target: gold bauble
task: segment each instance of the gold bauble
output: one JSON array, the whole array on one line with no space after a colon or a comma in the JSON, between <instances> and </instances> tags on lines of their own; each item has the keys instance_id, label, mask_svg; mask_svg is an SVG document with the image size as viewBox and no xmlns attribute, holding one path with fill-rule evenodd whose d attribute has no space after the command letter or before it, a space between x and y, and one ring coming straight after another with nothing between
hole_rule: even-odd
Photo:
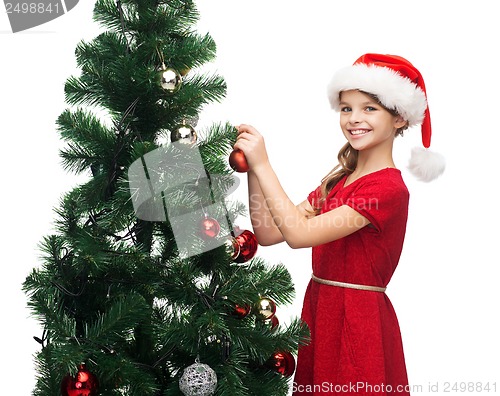
<instances>
[{"instance_id":1,"label":"gold bauble","mask_svg":"<svg viewBox=\"0 0 500 396\"><path fill-rule=\"evenodd\" d=\"M197 140L197 135L195 129L191 125L187 124L181 124L174 129L171 134L171 142L178 142L182 144L189 145L193 145Z\"/></svg>"},{"instance_id":2,"label":"gold bauble","mask_svg":"<svg viewBox=\"0 0 500 396\"><path fill-rule=\"evenodd\" d=\"M172 68L162 68L159 73L160 83L161 87L166 91L171 94L175 93L181 88L182 84L182 77L179 72Z\"/></svg>"},{"instance_id":3,"label":"gold bauble","mask_svg":"<svg viewBox=\"0 0 500 396\"><path fill-rule=\"evenodd\" d=\"M271 319L275 315L276 311L276 304L269 298L265 297L261 297L253 306L253 312L258 319L265 320Z\"/></svg>"}]
</instances>

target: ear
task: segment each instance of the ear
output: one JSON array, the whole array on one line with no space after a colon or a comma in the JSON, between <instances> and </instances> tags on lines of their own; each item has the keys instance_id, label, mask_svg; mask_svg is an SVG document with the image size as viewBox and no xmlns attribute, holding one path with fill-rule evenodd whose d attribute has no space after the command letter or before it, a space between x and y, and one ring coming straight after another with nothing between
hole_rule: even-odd
<instances>
[{"instance_id":1,"label":"ear","mask_svg":"<svg viewBox=\"0 0 500 396\"><path fill-rule=\"evenodd\" d=\"M397 129L403 128L404 127L408 125L408 121L403 118L403 117L399 115L395 117L394 123L394 127Z\"/></svg>"}]
</instances>

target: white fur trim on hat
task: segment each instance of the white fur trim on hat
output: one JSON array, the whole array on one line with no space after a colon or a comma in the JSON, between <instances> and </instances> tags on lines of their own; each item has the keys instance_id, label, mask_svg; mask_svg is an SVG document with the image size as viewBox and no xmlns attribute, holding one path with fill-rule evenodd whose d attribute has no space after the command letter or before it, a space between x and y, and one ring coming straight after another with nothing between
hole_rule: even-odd
<instances>
[{"instance_id":1,"label":"white fur trim on hat","mask_svg":"<svg viewBox=\"0 0 500 396\"><path fill-rule=\"evenodd\" d=\"M408 166L409 171L418 179L421 181L428 182L433 180L440 176L445 171L445 158L440 154L424 148L422 147L416 147L412 149L411 157Z\"/></svg>"},{"instance_id":2,"label":"white fur trim on hat","mask_svg":"<svg viewBox=\"0 0 500 396\"><path fill-rule=\"evenodd\" d=\"M410 127L421 124L424 118L424 113L427 107L427 102L425 94L420 87L413 83L410 79L387 67L382 67L371 64L364 64L360 63L341 69L335 74L327 88L328 97L332 108L339 111L339 104L340 92L355 89L363 91L377 96L381 103L386 107L390 109L395 109L404 119L408 121Z\"/></svg>"}]
</instances>

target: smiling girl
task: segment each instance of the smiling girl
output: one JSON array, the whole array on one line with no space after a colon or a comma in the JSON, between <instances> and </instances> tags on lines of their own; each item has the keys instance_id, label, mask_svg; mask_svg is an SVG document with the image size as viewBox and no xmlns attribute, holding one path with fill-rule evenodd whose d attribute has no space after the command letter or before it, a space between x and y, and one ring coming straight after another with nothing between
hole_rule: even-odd
<instances>
[{"instance_id":1,"label":"smiling girl","mask_svg":"<svg viewBox=\"0 0 500 396\"><path fill-rule=\"evenodd\" d=\"M270 164L262 135L251 125L239 125L238 138L233 148L243 150L250 168L248 174L250 213L255 235L261 245L271 245L285 241L292 248L312 247L312 277L305 294L302 317L311 332L311 342L299 350L297 369L293 386L294 395L337 394L380 395L391 394L408 395L408 381L399 326L395 312L385 290L399 262L406 230L409 194L400 172L395 166L392 155L394 139L409 127L422 124L422 140L425 148L430 147L431 127L425 87L422 77L416 68L404 58L390 55L365 54L351 66L337 71L328 87L328 95L332 108L340 112L340 126L347 142L338 155L339 163L303 201L296 205L288 198ZM422 180L428 181L440 175L445 168L440 156L423 149L410 160L410 170Z\"/></svg>"}]
</instances>

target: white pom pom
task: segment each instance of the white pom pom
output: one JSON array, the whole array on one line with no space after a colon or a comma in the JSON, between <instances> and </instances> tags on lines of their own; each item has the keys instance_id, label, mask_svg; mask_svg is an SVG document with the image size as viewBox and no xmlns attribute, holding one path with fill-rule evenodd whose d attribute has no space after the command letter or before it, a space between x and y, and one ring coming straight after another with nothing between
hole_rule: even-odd
<instances>
[{"instance_id":1,"label":"white pom pom","mask_svg":"<svg viewBox=\"0 0 500 396\"><path fill-rule=\"evenodd\" d=\"M429 182L440 176L445 170L445 158L440 154L421 147L412 148L411 156L408 167L409 171L420 181Z\"/></svg>"}]
</instances>

